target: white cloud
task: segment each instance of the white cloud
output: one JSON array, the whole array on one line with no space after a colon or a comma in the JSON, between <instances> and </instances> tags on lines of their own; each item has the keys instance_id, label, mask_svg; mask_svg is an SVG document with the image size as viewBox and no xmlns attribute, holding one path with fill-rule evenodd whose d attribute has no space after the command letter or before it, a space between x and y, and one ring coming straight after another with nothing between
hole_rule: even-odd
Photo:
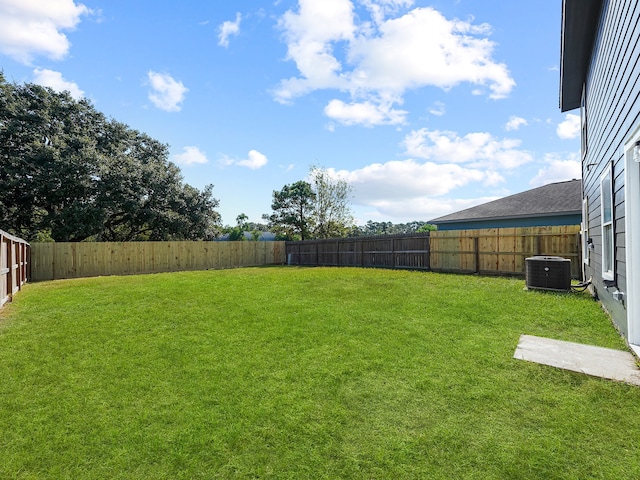
<instances>
[{"instance_id":1,"label":"white cloud","mask_svg":"<svg viewBox=\"0 0 640 480\"><path fill-rule=\"evenodd\" d=\"M167 111L178 111L182 108L180 104L184 101L185 95L188 90L181 81L177 81L167 74L158 73L150 70L147 75L151 89L148 95L149 100L158 108Z\"/></svg>"},{"instance_id":2,"label":"white cloud","mask_svg":"<svg viewBox=\"0 0 640 480\"><path fill-rule=\"evenodd\" d=\"M371 13L374 23L365 21L354 15L354 4L348 0L299 0L297 12L287 11L279 23L288 47L287 59L295 62L299 75L281 81L274 94L276 101L289 104L295 98L320 89L330 89L349 92L351 102L342 101L342 105L381 104L388 99L401 104L405 90L433 86L448 89L465 82L475 86L475 91L496 99L506 97L515 84L506 66L493 60L494 43L488 39L491 30L488 24L474 25L471 21L449 20L433 8L416 8L392 19L386 16L412 5L412 0L361 0ZM352 122L362 124L376 124L381 108L369 108L372 120ZM385 106L384 110L393 111L393 103ZM336 108L335 103L327 108Z\"/></svg>"},{"instance_id":3,"label":"white cloud","mask_svg":"<svg viewBox=\"0 0 640 480\"><path fill-rule=\"evenodd\" d=\"M177 154L172 157L175 163L188 166L193 165L200 164L204 164L209 163L205 153L201 151L198 147L194 146L187 146L183 148L183 153Z\"/></svg>"},{"instance_id":4,"label":"white cloud","mask_svg":"<svg viewBox=\"0 0 640 480\"><path fill-rule=\"evenodd\" d=\"M528 125L528 124L527 120L521 117L515 116L510 116L509 120L508 121L505 126L506 131L514 131L519 129L520 127Z\"/></svg>"},{"instance_id":5,"label":"white cloud","mask_svg":"<svg viewBox=\"0 0 640 480\"><path fill-rule=\"evenodd\" d=\"M263 154L256 150L252 150L248 152L248 157L247 159L236 162L237 165L249 168L253 170L261 168L266 165L268 161L267 157Z\"/></svg>"},{"instance_id":6,"label":"white cloud","mask_svg":"<svg viewBox=\"0 0 640 480\"><path fill-rule=\"evenodd\" d=\"M442 102L436 101L433 106L429 109L429 113L436 116L440 116L444 115L446 111L445 104Z\"/></svg>"},{"instance_id":7,"label":"white cloud","mask_svg":"<svg viewBox=\"0 0 640 480\"><path fill-rule=\"evenodd\" d=\"M383 164L375 163L353 171L336 171L328 170L346 180L355 190L355 201L365 205L385 199L408 200L419 197L427 197L440 196L448 193L452 190L465 185L473 181L479 182L485 179L485 174L481 170L465 168L458 165L448 164L444 165L431 162L419 162L410 159L402 161L390 161Z\"/></svg>"},{"instance_id":8,"label":"white cloud","mask_svg":"<svg viewBox=\"0 0 640 480\"><path fill-rule=\"evenodd\" d=\"M36 69L33 71L34 77L34 83L44 86L49 87L58 92L68 91L74 99L78 100L84 97L84 93L75 82L68 81L63 78L62 73L47 69Z\"/></svg>"},{"instance_id":9,"label":"white cloud","mask_svg":"<svg viewBox=\"0 0 640 480\"><path fill-rule=\"evenodd\" d=\"M220 163L225 166L234 165L248 168L254 170L259 169L263 167L268 164L268 159L265 155L260 152L256 150L250 150L248 153L248 158L239 160L227 155L222 155L220 159Z\"/></svg>"},{"instance_id":10,"label":"white cloud","mask_svg":"<svg viewBox=\"0 0 640 480\"><path fill-rule=\"evenodd\" d=\"M299 13L287 11L280 20L279 25L283 30L288 47L287 59L295 62L301 76L282 81L279 89L274 94L278 101L285 103L289 102L294 98L320 88L337 88L348 87L348 83L338 75L342 64L333 56L333 42L352 40L355 32L353 5L349 0L325 0L321 2L313 0L299 0Z\"/></svg>"},{"instance_id":11,"label":"white cloud","mask_svg":"<svg viewBox=\"0 0 640 480\"><path fill-rule=\"evenodd\" d=\"M580 115L568 113L566 116L564 121L559 124L556 131L558 136L562 139L572 139L580 137L581 124L581 120Z\"/></svg>"},{"instance_id":12,"label":"white cloud","mask_svg":"<svg viewBox=\"0 0 640 480\"><path fill-rule=\"evenodd\" d=\"M443 198L435 198L423 197L414 199L410 202L383 200L371 206L374 210L368 212L366 218L359 219L361 224L370 219L378 219L387 221L391 218L398 222L418 220L425 221L431 220L445 215L492 201L501 198L496 196L485 196L471 199Z\"/></svg>"},{"instance_id":13,"label":"white cloud","mask_svg":"<svg viewBox=\"0 0 640 480\"><path fill-rule=\"evenodd\" d=\"M431 130L425 128L407 133L404 142L406 153L412 159L373 164L351 171L330 171L346 180L354 189L354 205L368 209L369 218L394 218L398 221L417 219L428 220L496 199L495 190L506 183L506 177L519 167L534 160L531 153L520 148L520 141L516 139L501 139L484 132L475 132L462 135L449 131ZM577 154L567 155L546 155L536 178L530 183L539 184L580 178L580 164ZM468 192L481 193L474 198L458 198L456 192L463 189ZM481 192L493 192L490 196Z\"/></svg>"},{"instance_id":14,"label":"white cloud","mask_svg":"<svg viewBox=\"0 0 640 480\"><path fill-rule=\"evenodd\" d=\"M552 154L546 154L544 161L545 166L538 170L537 175L529 182L533 186L541 186L551 183L571 180L576 179L580 179L582 175L582 170L579 151L568 155Z\"/></svg>"},{"instance_id":15,"label":"white cloud","mask_svg":"<svg viewBox=\"0 0 640 480\"><path fill-rule=\"evenodd\" d=\"M470 133L460 137L456 132L432 130L424 128L407 134L404 141L406 152L409 156L421 158L444 163L465 164L473 168L489 169L493 171L514 169L533 160L532 154L519 148L521 141L514 139L496 139L491 134L482 132Z\"/></svg>"},{"instance_id":16,"label":"white cloud","mask_svg":"<svg viewBox=\"0 0 640 480\"><path fill-rule=\"evenodd\" d=\"M395 13L401 8L405 8L410 7L414 4L414 0L359 0L370 12L373 19L376 24L381 24L386 16L390 14Z\"/></svg>"},{"instance_id":17,"label":"white cloud","mask_svg":"<svg viewBox=\"0 0 640 480\"><path fill-rule=\"evenodd\" d=\"M387 124L398 124L405 123L406 116L408 112L392 108L394 101L382 102L374 102L370 101L358 102L347 104L340 100L334 99L329 102L324 110L325 115L345 125L351 125L360 124L369 127L376 125Z\"/></svg>"},{"instance_id":18,"label":"white cloud","mask_svg":"<svg viewBox=\"0 0 640 480\"><path fill-rule=\"evenodd\" d=\"M286 172L292 171L295 167L295 165L294 164L290 164L288 165L279 165L279 168L285 171Z\"/></svg>"},{"instance_id":19,"label":"white cloud","mask_svg":"<svg viewBox=\"0 0 640 480\"><path fill-rule=\"evenodd\" d=\"M495 171L485 171L485 178L482 185L489 187L495 187L501 184L507 182L503 175Z\"/></svg>"},{"instance_id":20,"label":"white cloud","mask_svg":"<svg viewBox=\"0 0 640 480\"><path fill-rule=\"evenodd\" d=\"M362 88L387 89L398 91L425 86L435 86L445 89L449 89L463 82L469 82L477 86L488 87L492 98L506 97L515 84L504 64L497 64L492 59L494 44L487 37L491 30L487 24L477 25L458 20L449 20L432 8L416 8L404 16L386 21L380 26L378 35L372 38L360 36L350 45L349 60L356 65L352 78L354 86Z\"/></svg>"},{"instance_id":21,"label":"white cloud","mask_svg":"<svg viewBox=\"0 0 640 480\"><path fill-rule=\"evenodd\" d=\"M456 199L456 191L466 188L470 191L485 192L495 192L497 188L506 183L506 176L519 166L534 161L531 153L521 149L519 140L497 138L488 133L478 132L462 135L449 131L431 130L425 128L408 133L404 140L407 155L413 158L372 164L352 171L329 169L331 173L344 179L353 187L355 205L367 209L370 218L394 218L398 221L421 219L428 220L468 207L494 200L495 196L479 195L475 198Z\"/></svg>"},{"instance_id":22,"label":"white cloud","mask_svg":"<svg viewBox=\"0 0 640 480\"><path fill-rule=\"evenodd\" d=\"M520 141L512 139L498 139L487 133L471 133L461 136L454 132L423 129L406 134L405 140L406 154L412 158L372 164L352 171L329 169L329 173L345 180L353 187L353 204L368 210L368 216L375 218L392 218L408 220L417 219L428 220L495 199L495 196L479 195L475 198L456 199L456 191L464 188L470 191L485 192L495 192L498 187L506 182L506 176L516 168L533 160L531 153L520 149Z\"/></svg>"},{"instance_id":23,"label":"white cloud","mask_svg":"<svg viewBox=\"0 0 640 480\"><path fill-rule=\"evenodd\" d=\"M238 35L240 31L240 25L242 17L240 13L236 13L236 17L235 21L227 21L223 22L219 29L218 41L218 45L222 46L226 48L229 46L229 37Z\"/></svg>"},{"instance_id":24,"label":"white cloud","mask_svg":"<svg viewBox=\"0 0 640 480\"><path fill-rule=\"evenodd\" d=\"M465 200L456 200L445 197L457 189L475 183L486 185L505 180L494 173L452 164L439 164L432 162L421 162L410 159L402 161L392 161L381 164L375 163L353 171L328 169L328 174L346 180L353 188L353 204L371 208L369 215L374 217L413 220L417 219L428 220L459 209L489 201L485 199Z\"/></svg>"},{"instance_id":25,"label":"white cloud","mask_svg":"<svg viewBox=\"0 0 640 480\"><path fill-rule=\"evenodd\" d=\"M76 4L73 0L0 0L0 15L2 26L0 30L0 52L24 64L30 64L36 55L41 55L53 60L62 60L68 53L71 44L63 31L73 30L80 21L81 17L92 12L84 4Z\"/></svg>"}]
</instances>

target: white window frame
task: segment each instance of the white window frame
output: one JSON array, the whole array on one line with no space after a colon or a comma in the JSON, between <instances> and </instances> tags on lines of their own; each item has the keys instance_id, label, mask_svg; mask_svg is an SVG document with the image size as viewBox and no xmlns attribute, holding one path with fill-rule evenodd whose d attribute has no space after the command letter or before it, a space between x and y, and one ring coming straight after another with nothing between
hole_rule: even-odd
<instances>
[{"instance_id":1,"label":"white window frame","mask_svg":"<svg viewBox=\"0 0 640 480\"><path fill-rule=\"evenodd\" d=\"M583 200L582 211L582 237L583 263L588 266L590 262L590 247L591 245L589 233L589 212L588 199L586 196Z\"/></svg>"},{"instance_id":2,"label":"white window frame","mask_svg":"<svg viewBox=\"0 0 640 480\"><path fill-rule=\"evenodd\" d=\"M611 164L609 164L600 179L601 228L602 256L601 260L602 274L603 280L613 281L615 276L615 218L613 188L613 174Z\"/></svg>"}]
</instances>

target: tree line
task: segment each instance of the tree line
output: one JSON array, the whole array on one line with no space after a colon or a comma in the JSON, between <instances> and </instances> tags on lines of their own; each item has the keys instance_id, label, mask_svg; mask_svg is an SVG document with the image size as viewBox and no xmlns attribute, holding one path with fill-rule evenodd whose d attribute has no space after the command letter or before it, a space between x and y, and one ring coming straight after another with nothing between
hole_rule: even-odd
<instances>
[{"instance_id":1,"label":"tree line","mask_svg":"<svg viewBox=\"0 0 640 480\"><path fill-rule=\"evenodd\" d=\"M413 221L405 223L377 222L370 220L364 225L354 225L344 231L343 235L333 235L326 238L364 237L390 235L399 235L432 231L437 230L436 226L423 221ZM236 226L228 226L223 227L223 232L228 240L233 241L258 240L263 233L277 231L280 233L274 235L277 240L301 240L301 236L290 226L281 231L277 226L266 223L247 222L239 220ZM305 239L317 239L320 238L311 235ZM238 218L247 216L242 214ZM290 229L288 234L286 229Z\"/></svg>"},{"instance_id":2,"label":"tree line","mask_svg":"<svg viewBox=\"0 0 640 480\"><path fill-rule=\"evenodd\" d=\"M356 226L353 232L353 236L370 236L407 234L424 232L436 230L436 226L423 221L415 221L404 223L399 223L395 224L391 222L375 222L370 220L363 226Z\"/></svg>"}]
</instances>

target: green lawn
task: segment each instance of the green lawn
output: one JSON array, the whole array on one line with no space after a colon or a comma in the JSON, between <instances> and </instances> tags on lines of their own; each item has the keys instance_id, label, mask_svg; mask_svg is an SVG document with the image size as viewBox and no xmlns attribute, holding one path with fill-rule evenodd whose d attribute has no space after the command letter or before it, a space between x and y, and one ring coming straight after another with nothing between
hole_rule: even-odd
<instances>
[{"instance_id":1,"label":"green lawn","mask_svg":"<svg viewBox=\"0 0 640 480\"><path fill-rule=\"evenodd\" d=\"M384 270L276 267L71 280L30 284L0 314L0 479L356 478L361 479L607 479L640 478L640 388L511 359L521 333L624 349L624 344L597 303L585 294L557 294L524 290L523 280Z\"/></svg>"}]
</instances>

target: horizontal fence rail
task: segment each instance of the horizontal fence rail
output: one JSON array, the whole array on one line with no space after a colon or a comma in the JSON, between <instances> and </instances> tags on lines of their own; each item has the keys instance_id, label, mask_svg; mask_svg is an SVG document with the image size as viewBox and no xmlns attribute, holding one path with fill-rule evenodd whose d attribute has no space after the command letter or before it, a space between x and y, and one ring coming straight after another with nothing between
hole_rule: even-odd
<instances>
[{"instance_id":1,"label":"horizontal fence rail","mask_svg":"<svg viewBox=\"0 0 640 480\"><path fill-rule=\"evenodd\" d=\"M568 226L507 228L466 230L435 231L408 235L286 242L287 262L292 265L323 266L351 266L420 269L456 273L475 273L493 275L525 275L525 259L532 256L557 256L570 259L574 278L581 278L581 258L580 226Z\"/></svg>"},{"instance_id":2,"label":"horizontal fence rail","mask_svg":"<svg viewBox=\"0 0 640 480\"><path fill-rule=\"evenodd\" d=\"M17 293L27 281L29 274L29 267L30 245L24 240L0 230L0 306L12 300L13 295Z\"/></svg>"},{"instance_id":3,"label":"horizontal fence rail","mask_svg":"<svg viewBox=\"0 0 640 480\"><path fill-rule=\"evenodd\" d=\"M32 248L32 281L113 275L122 275L230 268L279 264L285 263L285 242L199 242L177 241L175 242L91 242L69 243L33 243Z\"/></svg>"},{"instance_id":4,"label":"horizontal fence rail","mask_svg":"<svg viewBox=\"0 0 640 480\"><path fill-rule=\"evenodd\" d=\"M534 256L556 256L571 259L572 278L581 278L581 255L580 226L569 226L529 227L447 231L433 231L431 237L431 267L433 271L523 276L525 272L525 259Z\"/></svg>"},{"instance_id":5,"label":"horizontal fence rail","mask_svg":"<svg viewBox=\"0 0 640 480\"><path fill-rule=\"evenodd\" d=\"M287 262L292 265L344 266L377 267L390 268L429 269L429 232L424 233L410 234L395 236L361 237L339 239L286 242Z\"/></svg>"}]
</instances>

